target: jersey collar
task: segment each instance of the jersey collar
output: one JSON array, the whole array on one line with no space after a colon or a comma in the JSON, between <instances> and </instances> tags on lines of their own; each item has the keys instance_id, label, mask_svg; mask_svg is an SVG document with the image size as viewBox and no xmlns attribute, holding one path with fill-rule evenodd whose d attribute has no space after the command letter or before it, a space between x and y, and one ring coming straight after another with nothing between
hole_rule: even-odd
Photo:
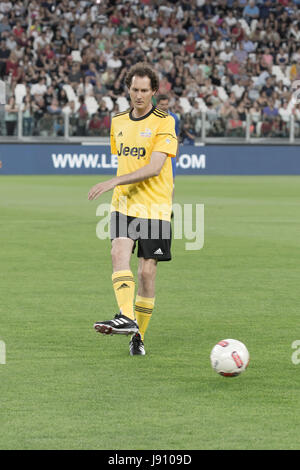
<instances>
[{"instance_id":1,"label":"jersey collar","mask_svg":"<svg viewBox=\"0 0 300 470\"><path fill-rule=\"evenodd\" d=\"M145 119L154 111L155 107L154 105L153 105L151 110L146 114L145 115L138 118L133 117L132 115L133 109L130 110L129 116L131 120L136 121L140 121Z\"/></svg>"}]
</instances>

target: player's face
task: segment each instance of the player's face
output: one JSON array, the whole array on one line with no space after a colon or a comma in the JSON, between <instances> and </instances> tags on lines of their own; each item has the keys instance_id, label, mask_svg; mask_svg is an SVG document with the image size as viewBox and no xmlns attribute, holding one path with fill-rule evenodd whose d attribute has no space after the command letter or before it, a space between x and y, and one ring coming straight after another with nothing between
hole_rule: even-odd
<instances>
[{"instance_id":1,"label":"player's face","mask_svg":"<svg viewBox=\"0 0 300 470\"><path fill-rule=\"evenodd\" d=\"M169 103L170 102L166 99L167 100L163 100L159 101L158 106L161 109L166 112L168 111Z\"/></svg>"},{"instance_id":2,"label":"player's face","mask_svg":"<svg viewBox=\"0 0 300 470\"><path fill-rule=\"evenodd\" d=\"M151 110L152 104L152 98L155 93L151 87L151 82L149 77L145 76L146 77L133 76L130 87L129 91L131 102L134 108L139 114L146 113Z\"/></svg>"}]
</instances>

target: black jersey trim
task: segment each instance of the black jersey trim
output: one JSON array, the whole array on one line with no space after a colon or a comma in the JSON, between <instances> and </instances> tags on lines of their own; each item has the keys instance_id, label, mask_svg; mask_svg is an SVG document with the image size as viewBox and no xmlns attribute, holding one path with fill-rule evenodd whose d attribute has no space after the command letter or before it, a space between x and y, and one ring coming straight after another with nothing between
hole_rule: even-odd
<instances>
[{"instance_id":1,"label":"black jersey trim","mask_svg":"<svg viewBox=\"0 0 300 470\"><path fill-rule=\"evenodd\" d=\"M173 134L169 133L158 133L155 135L168 135L175 139L176 140L178 140L177 137L176 138Z\"/></svg>"},{"instance_id":2,"label":"black jersey trim","mask_svg":"<svg viewBox=\"0 0 300 470\"><path fill-rule=\"evenodd\" d=\"M129 114L129 118L134 121L140 121L146 119L148 117L154 112L155 108L154 105L149 112L143 116L142 116L138 118L136 118L132 115L133 109L131 109Z\"/></svg>"},{"instance_id":3,"label":"black jersey trim","mask_svg":"<svg viewBox=\"0 0 300 470\"><path fill-rule=\"evenodd\" d=\"M162 117L167 117L169 114L157 107L155 108L155 112L162 115Z\"/></svg>"},{"instance_id":4,"label":"black jersey trim","mask_svg":"<svg viewBox=\"0 0 300 470\"><path fill-rule=\"evenodd\" d=\"M154 115L160 118L166 118L170 115L166 114L162 114L162 113L157 111L157 110L156 108L153 112Z\"/></svg>"},{"instance_id":5,"label":"black jersey trim","mask_svg":"<svg viewBox=\"0 0 300 470\"><path fill-rule=\"evenodd\" d=\"M114 118L120 116L122 116L126 114L130 113L130 109L127 110L123 112L118 113L111 117Z\"/></svg>"}]
</instances>

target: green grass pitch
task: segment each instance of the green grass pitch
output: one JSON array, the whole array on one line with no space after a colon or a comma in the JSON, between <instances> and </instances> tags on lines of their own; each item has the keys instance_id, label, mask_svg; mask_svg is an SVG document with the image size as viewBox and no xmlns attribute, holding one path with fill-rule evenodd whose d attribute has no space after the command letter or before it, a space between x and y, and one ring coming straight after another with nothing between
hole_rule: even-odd
<instances>
[{"instance_id":1,"label":"green grass pitch","mask_svg":"<svg viewBox=\"0 0 300 470\"><path fill-rule=\"evenodd\" d=\"M173 262L159 265L157 283L156 306L145 340L147 356L130 358L127 337L104 337L93 330L93 321L108 319L117 312L111 281L110 242L96 238L96 208L100 202L110 202L111 193L89 203L87 196L89 188L104 177L86 176L1 176L0 181L0 288L0 339L6 344L6 364L0 364L0 449L299 449L300 422L299 389L300 365L292 363L292 343L300 338L299 318L300 178L295 176L273 177L212 176L200 177L177 177L175 202L205 204L205 244L201 251L185 251L185 240L175 240L173 244ZM209 354L215 343L230 336L247 344L251 358L248 370L238 378L223 378L210 369ZM136 273L137 261L134 255L131 268Z\"/></svg>"}]
</instances>

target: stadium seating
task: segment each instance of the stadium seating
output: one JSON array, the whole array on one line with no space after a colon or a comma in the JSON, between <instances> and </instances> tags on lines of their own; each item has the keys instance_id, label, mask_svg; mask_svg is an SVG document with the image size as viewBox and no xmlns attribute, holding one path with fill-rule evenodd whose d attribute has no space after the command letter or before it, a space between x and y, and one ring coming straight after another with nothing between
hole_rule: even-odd
<instances>
[{"instance_id":1,"label":"stadium seating","mask_svg":"<svg viewBox=\"0 0 300 470\"><path fill-rule=\"evenodd\" d=\"M138 61L145 60L153 64L161 80L161 92L167 92L170 98L170 109L178 114L184 130L185 121L194 128L195 136L222 137L245 136L248 132L251 137L288 137L291 117L294 116L296 136L299 128L295 83L300 79L300 10L298 0L259 0L247 2L236 0L193 0L178 2L171 0L165 2L140 0L91 1L81 0L48 2L36 0L22 4L16 0L6 0L0 3L0 79L5 80L7 99L5 122L22 120L21 126L1 125L0 134L6 135L8 127L14 136L24 128L24 119L32 119L32 126L25 131L31 135L42 136L64 135L65 118L72 121L69 131L71 136L89 135L89 123L100 110L107 113L108 119L116 112L123 111L130 106L123 79L128 67ZM80 96L84 97L87 114L85 127L80 116ZM54 96L58 101L57 113L49 115L49 107ZM15 104L13 108L8 104L11 96L15 96ZM109 130L106 125L99 135L108 134ZM94 128L93 137L98 134Z\"/></svg>"}]
</instances>

